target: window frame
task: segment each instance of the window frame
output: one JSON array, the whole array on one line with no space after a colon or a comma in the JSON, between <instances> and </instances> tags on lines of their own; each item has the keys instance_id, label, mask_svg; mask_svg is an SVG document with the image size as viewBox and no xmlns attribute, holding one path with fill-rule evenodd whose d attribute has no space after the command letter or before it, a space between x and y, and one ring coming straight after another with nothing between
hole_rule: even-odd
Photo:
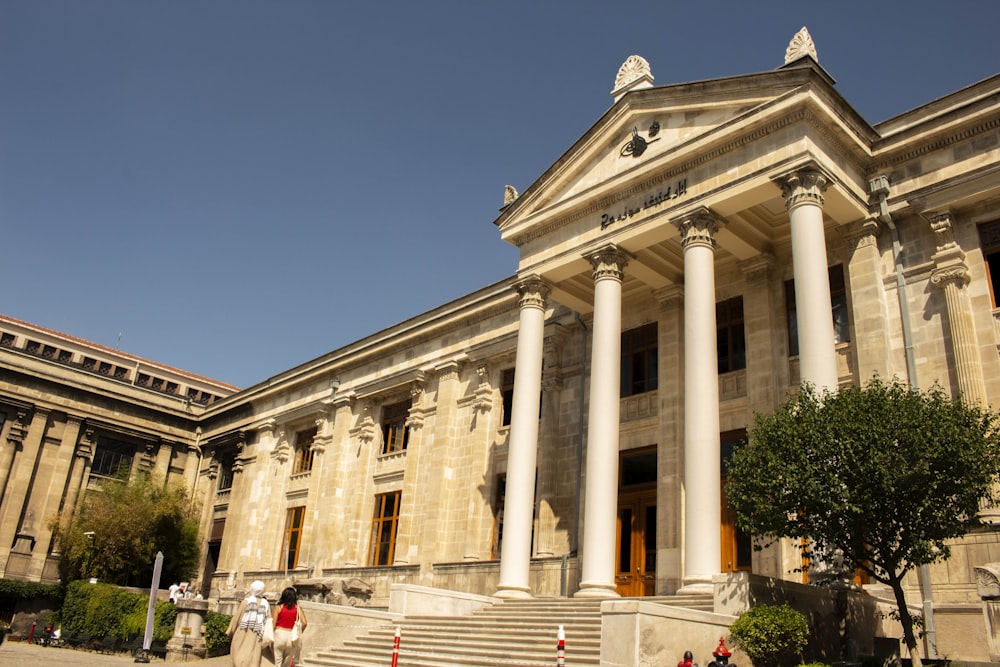
<instances>
[{"instance_id":1,"label":"window frame","mask_svg":"<svg viewBox=\"0 0 1000 667\"><path fill-rule=\"evenodd\" d=\"M396 541L400 511L401 497L401 491L397 490L375 495L374 504L368 563L372 567L390 566L394 563ZM393 502L387 504L388 499Z\"/></svg>"},{"instance_id":2,"label":"window frame","mask_svg":"<svg viewBox=\"0 0 1000 667\"><path fill-rule=\"evenodd\" d=\"M716 303L716 311L718 372L722 374L747 369L747 351L743 296L739 295Z\"/></svg>"},{"instance_id":3,"label":"window frame","mask_svg":"<svg viewBox=\"0 0 1000 667\"><path fill-rule=\"evenodd\" d=\"M302 474L310 472L312 469L314 458L314 451L312 446L318 431L317 427L313 426L296 432L295 437L295 441L293 463L291 471L292 475Z\"/></svg>"},{"instance_id":4,"label":"window frame","mask_svg":"<svg viewBox=\"0 0 1000 667\"><path fill-rule=\"evenodd\" d=\"M412 400L407 400L383 406L380 423L382 436L381 454L386 455L404 452L407 448L409 439L409 428L406 423L412 406Z\"/></svg>"},{"instance_id":5,"label":"window frame","mask_svg":"<svg viewBox=\"0 0 1000 667\"><path fill-rule=\"evenodd\" d=\"M301 505L288 508L286 512L286 520L283 538L281 556L285 570L295 569L298 564L298 559L301 552L301 539L304 526L306 505Z\"/></svg>"},{"instance_id":6,"label":"window frame","mask_svg":"<svg viewBox=\"0 0 1000 667\"><path fill-rule=\"evenodd\" d=\"M628 330L621 333L620 398L625 398L658 390L658 322L654 321Z\"/></svg>"}]
</instances>

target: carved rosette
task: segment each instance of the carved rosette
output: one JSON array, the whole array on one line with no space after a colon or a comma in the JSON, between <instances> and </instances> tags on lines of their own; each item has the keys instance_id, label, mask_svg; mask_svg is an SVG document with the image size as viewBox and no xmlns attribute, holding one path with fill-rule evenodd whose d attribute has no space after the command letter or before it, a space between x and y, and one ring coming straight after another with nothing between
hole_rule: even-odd
<instances>
[{"instance_id":1,"label":"carved rosette","mask_svg":"<svg viewBox=\"0 0 1000 667\"><path fill-rule=\"evenodd\" d=\"M652 82L653 78L649 63L643 57L636 55L630 55L620 67L615 80L614 86L614 90L619 90L639 80L647 78Z\"/></svg>"},{"instance_id":2,"label":"carved rosette","mask_svg":"<svg viewBox=\"0 0 1000 667\"><path fill-rule=\"evenodd\" d=\"M977 593L983 600L1000 599L1000 563L989 563L982 566L976 567L974 569L977 585Z\"/></svg>"},{"instance_id":3,"label":"carved rosette","mask_svg":"<svg viewBox=\"0 0 1000 667\"><path fill-rule=\"evenodd\" d=\"M484 363L477 365L476 372L479 379L478 385L475 391L475 399L473 405L475 411L484 413L491 411L493 404L493 389L489 381L489 367Z\"/></svg>"},{"instance_id":4,"label":"carved rosette","mask_svg":"<svg viewBox=\"0 0 1000 667\"><path fill-rule=\"evenodd\" d=\"M518 192L513 185L506 185L504 190L504 194L503 203L504 207L508 206L514 202L519 196Z\"/></svg>"},{"instance_id":5,"label":"carved rosette","mask_svg":"<svg viewBox=\"0 0 1000 667\"><path fill-rule=\"evenodd\" d=\"M822 206L825 201L823 194L829 186L829 181L825 175L815 169L804 169L783 178L780 183L787 211L801 204L811 204Z\"/></svg>"},{"instance_id":6,"label":"carved rosette","mask_svg":"<svg viewBox=\"0 0 1000 667\"><path fill-rule=\"evenodd\" d=\"M626 254L615 246L611 245L603 248L587 256L593 268L593 278L595 282L605 279L612 279L620 282L624 280L624 269L628 262Z\"/></svg>"},{"instance_id":7,"label":"carved rosette","mask_svg":"<svg viewBox=\"0 0 1000 667\"><path fill-rule=\"evenodd\" d=\"M793 37L786 49L785 60L786 65L807 55L811 57L818 62L818 55L813 41L806 27L802 27L798 33Z\"/></svg>"},{"instance_id":8,"label":"carved rosette","mask_svg":"<svg viewBox=\"0 0 1000 667\"><path fill-rule=\"evenodd\" d=\"M696 246L704 246L714 250L717 244L715 237L720 227L720 219L708 209L702 208L679 220L675 223L681 235L681 244L684 249Z\"/></svg>"},{"instance_id":9,"label":"carved rosette","mask_svg":"<svg viewBox=\"0 0 1000 667\"><path fill-rule=\"evenodd\" d=\"M520 295L519 308L535 307L544 310L547 304L546 300L550 291L550 287L542 279L536 276L530 276L514 284L513 289Z\"/></svg>"}]
</instances>

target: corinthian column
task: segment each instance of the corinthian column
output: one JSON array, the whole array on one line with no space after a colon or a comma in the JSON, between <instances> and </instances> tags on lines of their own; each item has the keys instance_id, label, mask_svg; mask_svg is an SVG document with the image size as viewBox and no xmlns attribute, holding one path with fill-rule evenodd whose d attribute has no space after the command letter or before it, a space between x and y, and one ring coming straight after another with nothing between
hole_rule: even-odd
<instances>
[{"instance_id":1,"label":"corinthian column","mask_svg":"<svg viewBox=\"0 0 1000 667\"><path fill-rule=\"evenodd\" d=\"M545 308L549 287L538 276L529 276L513 286L520 296L520 314L516 356L504 516L504 530L501 548L500 578L496 595L505 598L530 598L529 574L538 432L538 412L541 390Z\"/></svg>"},{"instance_id":2,"label":"corinthian column","mask_svg":"<svg viewBox=\"0 0 1000 667\"><path fill-rule=\"evenodd\" d=\"M621 296L624 266L628 263L625 254L613 246L607 246L587 257L593 266L594 292L593 345L592 352L586 457L581 582L577 597L618 597L615 588L615 546L618 479L621 342Z\"/></svg>"},{"instance_id":3,"label":"corinthian column","mask_svg":"<svg viewBox=\"0 0 1000 667\"><path fill-rule=\"evenodd\" d=\"M835 391L838 386L838 376L822 208L824 201L823 194L828 186L828 180L820 171L806 168L782 178L781 185L790 219L801 381L810 383L819 391Z\"/></svg>"},{"instance_id":4,"label":"corinthian column","mask_svg":"<svg viewBox=\"0 0 1000 667\"><path fill-rule=\"evenodd\" d=\"M931 282L944 290L952 350L955 361L960 396L971 404L986 405L985 384L970 299L966 288L971 278L965 262L965 255L952 238L952 223L950 213L940 213L931 217L931 225L937 236L937 251L932 258L936 266L931 273Z\"/></svg>"},{"instance_id":5,"label":"corinthian column","mask_svg":"<svg viewBox=\"0 0 1000 667\"><path fill-rule=\"evenodd\" d=\"M677 222L684 254L684 416L684 561L681 593L703 593L712 591L712 576L721 571L721 545L720 432L715 282L714 277L714 261L715 237L721 221L707 209L703 208Z\"/></svg>"}]
</instances>

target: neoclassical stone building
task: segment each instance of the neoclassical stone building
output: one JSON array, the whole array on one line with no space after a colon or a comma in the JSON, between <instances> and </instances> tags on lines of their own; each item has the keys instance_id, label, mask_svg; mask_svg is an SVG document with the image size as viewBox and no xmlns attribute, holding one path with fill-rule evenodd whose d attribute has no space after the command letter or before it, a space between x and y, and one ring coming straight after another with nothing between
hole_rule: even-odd
<instances>
[{"instance_id":1,"label":"neoclassical stone building","mask_svg":"<svg viewBox=\"0 0 1000 667\"><path fill-rule=\"evenodd\" d=\"M773 71L657 87L647 61L632 55L617 72L610 109L522 194L508 185L496 225L500 238L521 251L514 276L301 365L242 391L100 348L91 358L112 365L111 375L59 358L60 346L25 323L0 319L0 410L4 413L0 475L7 482L0 510L0 564L6 577L45 578L53 546L41 520L53 511L72 509L108 442L131 454L130 465L184 478L202 502L205 563L197 583L209 596L228 595L258 577L273 588L302 579L356 577L373 587L370 605L385 605L392 583L409 583L509 598L565 595L607 597L711 591L713 576L736 570L798 580L799 552L792 546L753 551L750 537L735 528L724 497L725 459L744 436L755 412L769 412L804 380L824 389L865 381L876 374L928 387L933 383L986 406L1000 404L998 277L1000 269L1000 76L994 76L873 127L843 99L803 29L788 46L784 64ZM951 561L931 568L931 587L911 583L914 606L933 594L942 651L971 658L988 656L974 568L1000 560L1000 534L990 526L957 542ZM170 395L148 385L155 376L176 386ZM73 351L86 342L61 337Z\"/></svg>"}]
</instances>

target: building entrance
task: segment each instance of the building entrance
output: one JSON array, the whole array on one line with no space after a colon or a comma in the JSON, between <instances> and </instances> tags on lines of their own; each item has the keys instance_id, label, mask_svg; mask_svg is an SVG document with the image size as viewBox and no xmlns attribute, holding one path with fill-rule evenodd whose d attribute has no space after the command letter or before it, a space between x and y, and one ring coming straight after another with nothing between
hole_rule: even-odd
<instances>
[{"instance_id":1,"label":"building entrance","mask_svg":"<svg viewBox=\"0 0 1000 667\"><path fill-rule=\"evenodd\" d=\"M657 509L656 483L657 475L657 455L655 446L621 453L619 468L619 490L616 539L616 592L623 597L633 597L655 595L656 579Z\"/></svg>"},{"instance_id":2,"label":"building entrance","mask_svg":"<svg viewBox=\"0 0 1000 667\"><path fill-rule=\"evenodd\" d=\"M632 597L654 595L656 580L656 489L641 493L620 495L618 507L616 591L623 597Z\"/></svg>"}]
</instances>

